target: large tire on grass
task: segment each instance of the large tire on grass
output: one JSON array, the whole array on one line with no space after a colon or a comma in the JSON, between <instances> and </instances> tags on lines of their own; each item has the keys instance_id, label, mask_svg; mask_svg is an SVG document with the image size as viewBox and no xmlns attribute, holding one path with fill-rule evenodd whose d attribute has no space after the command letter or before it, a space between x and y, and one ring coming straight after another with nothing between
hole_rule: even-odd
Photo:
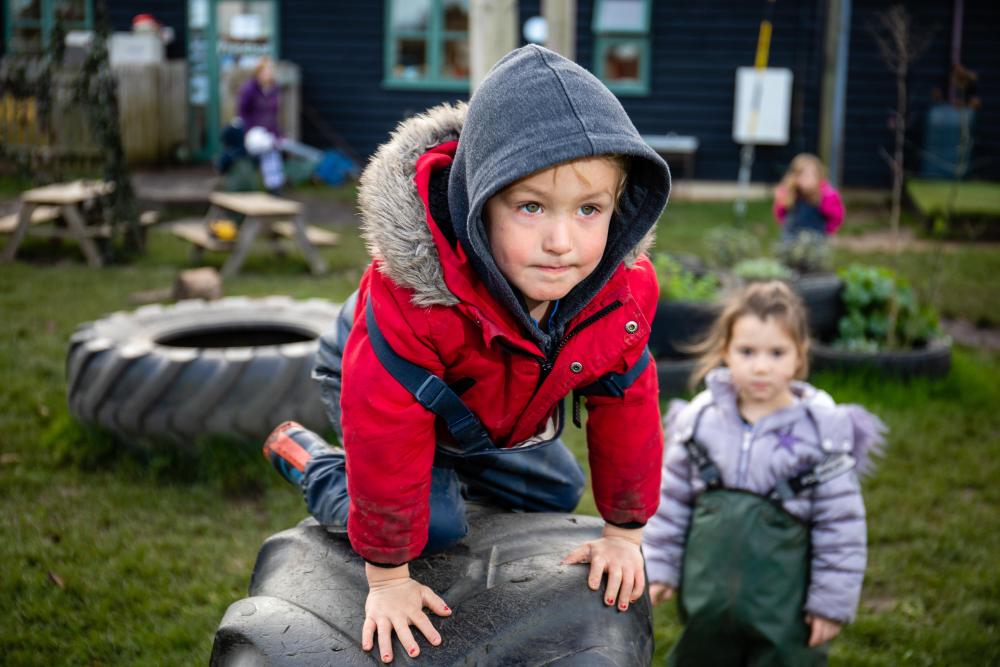
<instances>
[{"instance_id":1,"label":"large tire on grass","mask_svg":"<svg viewBox=\"0 0 1000 667\"><path fill-rule=\"evenodd\" d=\"M441 645L433 648L414 627L421 654L411 659L393 636L393 665L582 665L626 667L651 664L653 645L651 606L646 593L624 613L602 603L602 594L586 587L587 565L560 566L560 560L576 546L600 535L603 522L593 517L550 513L512 513L471 506L469 535L446 551L409 562L411 576L439 594L454 612L448 617L430 616L444 639ZM258 556L247 597L230 605L216 633L210 664L214 667L245 665L298 666L381 665L377 649L368 654L359 648L367 589L364 561L351 549L344 530L325 528L311 520L267 539Z\"/></svg>"},{"instance_id":2,"label":"large tire on grass","mask_svg":"<svg viewBox=\"0 0 1000 667\"><path fill-rule=\"evenodd\" d=\"M686 346L703 340L722 309L721 304L713 302L702 302L679 300L662 300L657 303L655 316L651 326L649 345L654 357L658 358L690 356Z\"/></svg>"},{"instance_id":3,"label":"large tire on grass","mask_svg":"<svg viewBox=\"0 0 1000 667\"><path fill-rule=\"evenodd\" d=\"M791 283L792 288L802 299L807 311L808 321L811 336L816 340L830 339L836 337L838 324L844 310L841 298L844 282L835 274L809 274L800 276Z\"/></svg>"},{"instance_id":4,"label":"large tire on grass","mask_svg":"<svg viewBox=\"0 0 1000 667\"><path fill-rule=\"evenodd\" d=\"M951 339L943 338L930 341L925 347L907 350L887 350L875 352L865 352L844 350L820 343L813 343L810 348L811 366L814 371L832 370L844 372L873 371L895 379L907 379L919 377L942 378L949 374L951 362Z\"/></svg>"},{"instance_id":5,"label":"large tire on grass","mask_svg":"<svg viewBox=\"0 0 1000 667\"><path fill-rule=\"evenodd\" d=\"M689 382L699 359L692 357L657 358L656 364L660 397L664 399L678 398L686 394L689 390Z\"/></svg>"},{"instance_id":6,"label":"large tire on grass","mask_svg":"<svg viewBox=\"0 0 1000 667\"><path fill-rule=\"evenodd\" d=\"M310 378L320 335L333 326L340 306L321 299L298 301L283 296L257 299L235 297L212 302L189 300L171 306L149 305L132 312L120 312L80 326L72 338L67 358L68 400L71 413L79 420L112 431L126 441L188 443L203 437L219 436L261 443L275 425L289 419L321 432L329 429L317 384Z\"/></svg>"}]
</instances>

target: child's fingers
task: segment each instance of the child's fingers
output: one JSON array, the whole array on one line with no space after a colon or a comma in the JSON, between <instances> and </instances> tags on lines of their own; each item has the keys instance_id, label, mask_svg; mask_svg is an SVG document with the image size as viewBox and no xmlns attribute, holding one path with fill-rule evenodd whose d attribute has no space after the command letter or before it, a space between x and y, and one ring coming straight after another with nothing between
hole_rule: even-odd
<instances>
[{"instance_id":1,"label":"child's fingers","mask_svg":"<svg viewBox=\"0 0 1000 667\"><path fill-rule=\"evenodd\" d=\"M638 600L641 596L645 587L645 576L642 568L640 568L636 573L633 585L632 594L629 599L631 603Z\"/></svg>"},{"instance_id":2,"label":"child's fingers","mask_svg":"<svg viewBox=\"0 0 1000 667\"><path fill-rule=\"evenodd\" d=\"M429 618L426 614L420 613L412 619L413 624L425 637L432 645L436 646L441 643L441 636L434 627Z\"/></svg>"},{"instance_id":3,"label":"child's fingers","mask_svg":"<svg viewBox=\"0 0 1000 667\"><path fill-rule=\"evenodd\" d=\"M624 611L628 609L629 604L632 599L634 584L635 586L634 574L630 571L623 569L621 584L617 601L618 607L620 611Z\"/></svg>"},{"instance_id":4,"label":"child's fingers","mask_svg":"<svg viewBox=\"0 0 1000 667\"><path fill-rule=\"evenodd\" d=\"M434 613L439 616L447 616L451 614L451 610L442 598L436 594L433 590L425 586L422 590L422 605L428 608Z\"/></svg>"},{"instance_id":5,"label":"child's fingers","mask_svg":"<svg viewBox=\"0 0 1000 667\"><path fill-rule=\"evenodd\" d=\"M622 581L622 570L620 566L615 565L608 568L608 581L605 593L605 603L609 605L614 605L619 593Z\"/></svg>"},{"instance_id":6,"label":"child's fingers","mask_svg":"<svg viewBox=\"0 0 1000 667\"><path fill-rule=\"evenodd\" d=\"M362 630L362 649L369 652L373 646L373 639L376 628L376 623L371 617L367 617L364 622Z\"/></svg>"},{"instance_id":7,"label":"child's fingers","mask_svg":"<svg viewBox=\"0 0 1000 667\"><path fill-rule=\"evenodd\" d=\"M401 618L394 621L394 628L401 644L409 657L416 657L419 653L419 648L409 627L408 619Z\"/></svg>"},{"instance_id":8,"label":"child's fingers","mask_svg":"<svg viewBox=\"0 0 1000 667\"><path fill-rule=\"evenodd\" d=\"M588 577L588 586L593 590L598 590L602 576L607 566L606 560L600 556L596 556L591 563L591 565Z\"/></svg>"},{"instance_id":9,"label":"child's fingers","mask_svg":"<svg viewBox=\"0 0 1000 667\"><path fill-rule=\"evenodd\" d=\"M584 544L579 546L569 553L563 560L561 564L565 565L579 563L585 563L589 562L590 550L590 544Z\"/></svg>"},{"instance_id":10,"label":"child's fingers","mask_svg":"<svg viewBox=\"0 0 1000 667\"><path fill-rule=\"evenodd\" d=\"M391 639L392 635L392 621L386 617L382 617L377 623L377 629L379 652L381 660L385 663L391 662L393 656Z\"/></svg>"}]
</instances>

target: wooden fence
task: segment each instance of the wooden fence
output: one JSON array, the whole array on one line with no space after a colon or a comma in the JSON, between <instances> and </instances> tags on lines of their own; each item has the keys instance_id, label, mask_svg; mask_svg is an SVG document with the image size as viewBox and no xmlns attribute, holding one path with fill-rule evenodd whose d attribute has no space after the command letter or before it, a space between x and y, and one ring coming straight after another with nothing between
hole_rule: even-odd
<instances>
[{"instance_id":1,"label":"wooden fence","mask_svg":"<svg viewBox=\"0 0 1000 667\"><path fill-rule=\"evenodd\" d=\"M175 159L177 150L187 142L186 61L168 61L156 64L117 66L114 71L118 84L119 113L124 151L130 164L150 164ZM89 126L86 111L74 100L75 74L60 71L53 78L52 105L49 124L43 125L36 98L16 98L9 94L0 97L0 144L3 152L33 164L55 162L83 165L100 161L101 150Z\"/></svg>"}]
</instances>

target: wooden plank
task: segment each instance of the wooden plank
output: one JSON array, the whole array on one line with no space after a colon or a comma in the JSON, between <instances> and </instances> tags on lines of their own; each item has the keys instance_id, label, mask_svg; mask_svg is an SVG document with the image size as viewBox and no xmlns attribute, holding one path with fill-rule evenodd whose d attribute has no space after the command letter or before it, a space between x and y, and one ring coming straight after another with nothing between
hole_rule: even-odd
<instances>
[{"instance_id":1,"label":"wooden plank","mask_svg":"<svg viewBox=\"0 0 1000 667\"><path fill-rule=\"evenodd\" d=\"M57 206L71 204L78 204L111 192L114 188L114 184L109 182L80 180L71 182L55 184L25 191L21 196L22 202Z\"/></svg>"},{"instance_id":2,"label":"wooden plank","mask_svg":"<svg viewBox=\"0 0 1000 667\"><path fill-rule=\"evenodd\" d=\"M337 246L340 242L340 234L309 224L306 228L306 236L310 243L315 246ZM271 228L274 233L288 239L295 239L295 234L294 223L287 221L282 221L271 224Z\"/></svg>"},{"instance_id":3,"label":"wooden plank","mask_svg":"<svg viewBox=\"0 0 1000 667\"><path fill-rule=\"evenodd\" d=\"M240 193L230 192L213 192L210 196L210 203L228 210L248 216L263 217L286 216L294 217L300 214L302 207L302 203L259 192Z\"/></svg>"},{"instance_id":4,"label":"wooden plank","mask_svg":"<svg viewBox=\"0 0 1000 667\"><path fill-rule=\"evenodd\" d=\"M181 222L173 223L171 227L171 232L180 238L200 248L215 252L223 252L231 250L234 245L232 242L224 242L212 237L205 225L202 221L193 221L189 222Z\"/></svg>"},{"instance_id":5,"label":"wooden plank","mask_svg":"<svg viewBox=\"0 0 1000 667\"><path fill-rule=\"evenodd\" d=\"M58 207L54 206L38 206L31 213L30 225L32 226L50 222L59 218L60 214ZM17 226L19 217L19 213L13 213L0 217L0 234L10 234L14 232Z\"/></svg>"}]
</instances>

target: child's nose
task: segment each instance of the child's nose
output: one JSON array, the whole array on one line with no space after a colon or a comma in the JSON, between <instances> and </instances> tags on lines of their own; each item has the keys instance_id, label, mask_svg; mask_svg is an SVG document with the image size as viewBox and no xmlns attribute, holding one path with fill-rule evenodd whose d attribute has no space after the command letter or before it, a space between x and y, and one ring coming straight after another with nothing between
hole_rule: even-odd
<instances>
[{"instance_id":1,"label":"child's nose","mask_svg":"<svg viewBox=\"0 0 1000 667\"><path fill-rule=\"evenodd\" d=\"M555 216L548 228L543 243L543 249L547 252L554 254L564 254L570 251L572 245L570 223L564 216Z\"/></svg>"}]
</instances>

